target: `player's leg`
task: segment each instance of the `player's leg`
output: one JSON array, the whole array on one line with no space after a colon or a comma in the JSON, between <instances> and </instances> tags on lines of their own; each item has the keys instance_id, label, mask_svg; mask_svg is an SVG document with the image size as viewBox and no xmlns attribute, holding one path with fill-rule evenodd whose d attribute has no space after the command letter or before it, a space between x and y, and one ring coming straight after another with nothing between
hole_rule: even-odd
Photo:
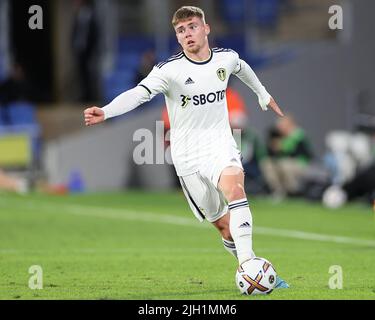
<instances>
[{"instance_id":1,"label":"player's leg","mask_svg":"<svg viewBox=\"0 0 375 320\"><path fill-rule=\"evenodd\" d=\"M230 234L229 221L228 207L222 194L212 183L209 179L197 173L191 175L179 178L184 194L192 211L198 220L202 222L206 219L210 222L217 228L221 235L223 245L226 250L234 256L237 257L235 244Z\"/></svg>"},{"instance_id":2,"label":"player's leg","mask_svg":"<svg viewBox=\"0 0 375 320\"><path fill-rule=\"evenodd\" d=\"M237 253L239 264L241 264L245 261L254 257L255 255L252 249L252 217L251 213L244 189L244 174L242 168L232 166L230 167L226 167L221 173L218 184L218 187L228 201L230 215L229 224L229 228L231 236L234 241Z\"/></svg>"},{"instance_id":3,"label":"player's leg","mask_svg":"<svg viewBox=\"0 0 375 320\"><path fill-rule=\"evenodd\" d=\"M218 183L218 186L226 198L229 203L229 212L230 210L229 225L230 233L235 243L238 261L240 265L245 261L254 257L255 255L252 249L252 217L244 189L244 174L242 169L238 167L228 167L223 170ZM289 285L279 276L277 275L275 287L276 289L283 288L289 288Z\"/></svg>"},{"instance_id":4,"label":"player's leg","mask_svg":"<svg viewBox=\"0 0 375 320\"><path fill-rule=\"evenodd\" d=\"M237 258L237 252L236 247L230 232L230 226L229 228L230 222L230 215L228 211L224 216L221 217L217 220L211 223L218 229L219 233L220 232L224 248L231 254L236 258Z\"/></svg>"}]
</instances>

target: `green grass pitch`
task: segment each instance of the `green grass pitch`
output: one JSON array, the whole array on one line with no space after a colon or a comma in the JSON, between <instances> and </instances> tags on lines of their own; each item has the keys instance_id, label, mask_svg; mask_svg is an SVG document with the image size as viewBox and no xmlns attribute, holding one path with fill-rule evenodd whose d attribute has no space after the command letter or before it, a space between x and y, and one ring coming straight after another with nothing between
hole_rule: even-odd
<instances>
[{"instance_id":1,"label":"green grass pitch","mask_svg":"<svg viewBox=\"0 0 375 320\"><path fill-rule=\"evenodd\" d=\"M300 299L375 299L375 226L374 213L370 207L355 203L337 211L325 209L319 204L296 200L276 204L265 198L249 198L253 215L254 229L253 240L255 253L270 260L278 272L290 285L290 289L275 290L271 295L252 297L240 295L235 285L234 278L236 267L236 260L223 249L219 235L215 229L206 222L200 224L193 216L181 192L161 193L151 193L132 191L121 193L87 194L63 196L51 196L36 194L21 196L9 194L0 194L0 299L127 299L199 300ZM34 265L42 266L43 274L43 289L33 291L29 287L29 268ZM343 289L329 289L330 277L339 275L329 272L331 265L342 267Z\"/></svg>"}]
</instances>

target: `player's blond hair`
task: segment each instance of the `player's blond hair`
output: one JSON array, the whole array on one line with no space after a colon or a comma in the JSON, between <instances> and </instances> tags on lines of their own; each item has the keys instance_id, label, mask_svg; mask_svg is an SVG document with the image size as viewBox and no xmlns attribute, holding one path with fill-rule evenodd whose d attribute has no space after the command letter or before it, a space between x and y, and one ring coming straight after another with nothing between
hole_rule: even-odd
<instances>
[{"instance_id":1,"label":"player's blond hair","mask_svg":"<svg viewBox=\"0 0 375 320\"><path fill-rule=\"evenodd\" d=\"M180 8L174 13L172 20L172 24L174 27L179 23L193 17L197 17L203 20L204 24L205 22L205 14L203 10L201 8L193 6L184 6Z\"/></svg>"}]
</instances>

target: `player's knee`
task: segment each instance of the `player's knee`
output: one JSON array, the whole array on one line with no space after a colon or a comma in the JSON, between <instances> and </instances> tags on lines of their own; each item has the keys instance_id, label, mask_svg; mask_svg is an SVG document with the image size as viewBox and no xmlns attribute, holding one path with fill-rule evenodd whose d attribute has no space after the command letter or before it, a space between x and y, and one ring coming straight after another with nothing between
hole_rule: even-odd
<instances>
[{"instance_id":1,"label":"player's knee","mask_svg":"<svg viewBox=\"0 0 375 320\"><path fill-rule=\"evenodd\" d=\"M246 195L244 189L242 185L238 183L237 183L233 185L227 190L226 197L229 203L230 202L242 199L246 197Z\"/></svg>"}]
</instances>

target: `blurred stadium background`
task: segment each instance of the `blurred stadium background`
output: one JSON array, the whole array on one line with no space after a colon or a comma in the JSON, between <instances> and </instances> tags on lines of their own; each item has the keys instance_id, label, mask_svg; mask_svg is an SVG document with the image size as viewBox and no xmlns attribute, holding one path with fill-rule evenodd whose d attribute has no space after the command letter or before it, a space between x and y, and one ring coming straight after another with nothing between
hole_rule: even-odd
<instances>
[{"instance_id":1,"label":"blurred stadium background","mask_svg":"<svg viewBox=\"0 0 375 320\"><path fill-rule=\"evenodd\" d=\"M196 224L180 191L175 192L176 182L173 167L161 159L156 146L163 146L162 135L156 128L156 121L162 119L164 102L161 96L129 113L99 126L86 128L83 121L83 110L90 105L103 106L120 93L136 85L155 63L167 58L179 50L170 21L174 11L182 5L196 5L202 7L212 28L210 40L212 46L233 48L251 65L263 83L285 111L292 116L307 136L314 155L301 190L289 196L300 197L281 203L267 197L273 193L258 168L250 166L247 189L255 208L255 244L259 254L269 257L299 291L274 294L282 298L374 298L374 291L371 284L374 241L373 214L375 157L375 87L373 79L375 68L375 43L373 35L373 15L375 4L372 0L103 0L0 0L0 182L3 178L8 191L13 178L25 182L15 191L32 193L24 198L5 192L0 193L1 287L5 290L0 298L163 298L223 298L236 299L239 295L226 285L233 275L234 260L230 260L214 240L217 236ZM256 160L258 142L266 152L277 118L273 113L260 111L255 95L236 78L229 84L242 98L247 112L246 125L257 139L242 140L251 160ZM41 295L31 293L24 283L24 268L36 262L49 267L48 290ZM154 164L136 165L132 153L141 142L132 137L138 129L149 129L153 134L152 145ZM337 263L346 267L348 290L335 295L326 288L326 268ZM332 207L340 206L342 198L341 192L327 193L331 186L344 189L349 199L360 197L364 202L351 204L340 211L340 218L318 204L325 197ZM328 25L332 4L343 8L343 30L331 30ZM38 5L43 11L43 29L32 30L29 26L31 5ZM142 270L151 256L155 263L153 272ZM200 268L202 261L214 264L214 273ZM148 291L151 277L161 284ZM363 261L363 272L358 276L358 261ZM205 278L204 290L197 289L203 282L193 277ZM171 277L179 286L171 288L169 282ZM109 270L117 273L116 280L112 280ZM171 238L176 248L170 249ZM84 284L77 287L77 278ZM181 266L192 265L191 270Z\"/></svg>"},{"instance_id":2,"label":"blurred stadium background","mask_svg":"<svg viewBox=\"0 0 375 320\"><path fill-rule=\"evenodd\" d=\"M120 93L134 86L154 63L167 58L178 50L170 22L172 13L186 2L161 0L138 1L124 0L72 1L14 1L0 0L0 79L5 80L11 76L14 65L20 65L27 80L29 91L23 100L15 96L14 106L9 108L10 126L2 125L2 132L25 133L32 139L31 147L20 155L15 150L23 150L28 145L19 141L8 143L2 154L14 152L19 155L3 156L0 165L5 169L22 165L30 167L29 176L33 183L41 177L51 185L65 185L78 174L84 182L86 191L104 191L137 186L159 190L173 188L174 178L168 165L161 164L134 166L132 154L135 144L132 138L136 129L145 127L155 132L155 120L159 120L164 99L159 98L123 117L97 128L84 129L81 112L88 105L104 105ZM360 128L373 129L375 116L373 74L375 44L372 40L371 13L374 6L372 1L291 0L259 0L211 1L189 1L205 9L208 23L212 26L211 42L213 46L233 48L252 65L260 78L287 112L292 114L310 138L317 161L327 152L326 137L333 130L352 132ZM264 141L270 127L274 124L275 117L269 113L260 112L253 94L234 78L231 84L243 97L249 113L249 125ZM329 6L342 5L344 16L344 30L329 30ZM32 15L28 9L33 5L39 5L43 10L43 30L30 30L28 23ZM85 20L82 7L89 12L85 27Z\"/></svg>"},{"instance_id":3,"label":"blurred stadium background","mask_svg":"<svg viewBox=\"0 0 375 320\"><path fill-rule=\"evenodd\" d=\"M13 1L1 0L0 67L0 80L9 77L15 64L22 66L30 91L25 100L15 102L16 106L8 108L13 125L32 125L26 130L32 138L31 152L24 160L14 156L14 165L30 163L34 180L42 175L52 185L66 184L78 171L87 191L111 190L138 185L147 188L168 189L175 183L166 164L134 166L131 155L135 145L132 138L135 129L147 128L155 132L155 120L159 120L164 99L158 98L124 117L97 128L84 129L81 114L85 107L94 104L102 106L119 94L135 85L153 63L165 59L178 50L170 22L172 13L186 2L160 0L138 1L124 0L72 1ZM372 1L289 0L259 0L211 1L189 1L205 9L208 23L212 25L211 43L215 46L233 48L253 66L260 78L286 111L294 116L298 123L307 133L311 140L316 160L327 151L326 138L328 133L334 130L352 132L360 127L373 128L375 119L373 74L375 44L372 40L371 13L374 5ZM256 100L246 87L233 78L232 86L244 97L249 114L249 124L263 140L276 119L273 115L259 111ZM343 30L332 30L328 27L329 7L338 4L342 6L345 20ZM39 5L43 10L43 30L31 30L28 25L31 5ZM81 22L78 9L86 6L88 12L87 27ZM3 166L12 166L12 157L3 160ZM17 143L15 148L23 148Z\"/></svg>"}]
</instances>

